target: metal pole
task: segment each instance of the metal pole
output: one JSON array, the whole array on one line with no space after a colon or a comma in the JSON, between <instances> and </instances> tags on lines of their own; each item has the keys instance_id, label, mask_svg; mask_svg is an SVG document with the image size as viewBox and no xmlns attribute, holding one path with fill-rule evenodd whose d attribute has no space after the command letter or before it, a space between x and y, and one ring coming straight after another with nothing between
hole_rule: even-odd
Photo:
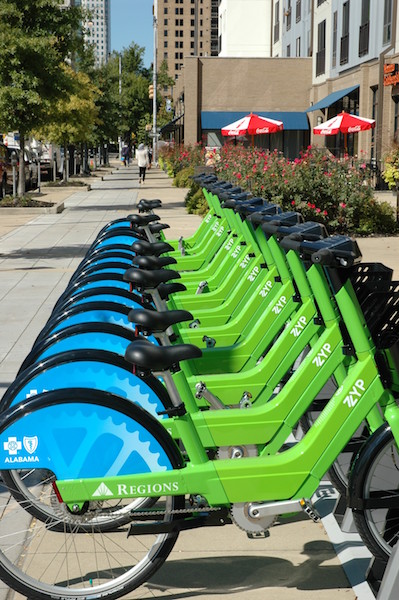
<instances>
[{"instance_id":1,"label":"metal pole","mask_svg":"<svg viewBox=\"0 0 399 600\"><path fill-rule=\"evenodd\" d=\"M38 188L38 192L40 193L41 189L41 166L40 155L39 155L37 160L38 172L37 184Z\"/></svg>"},{"instance_id":2,"label":"metal pole","mask_svg":"<svg viewBox=\"0 0 399 600\"><path fill-rule=\"evenodd\" d=\"M153 161L156 166L157 163L157 121L157 23L157 0L154 0L153 30L154 37L153 64Z\"/></svg>"},{"instance_id":3,"label":"metal pole","mask_svg":"<svg viewBox=\"0 0 399 600\"><path fill-rule=\"evenodd\" d=\"M118 55L119 61L119 107L120 111L119 116L121 120L121 104L122 84L122 58L121 54ZM119 158L121 161L122 153L122 139L121 135L118 136L119 150Z\"/></svg>"},{"instance_id":4,"label":"metal pole","mask_svg":"<svg viewBox=\"0 0 399 600\"><path fill-rule=\"evenodd\" d=\"M16 169L15 165L12 166L13 180L13 197L14 199L17 195L17 182Z\"/></svg>"}]
</instances>

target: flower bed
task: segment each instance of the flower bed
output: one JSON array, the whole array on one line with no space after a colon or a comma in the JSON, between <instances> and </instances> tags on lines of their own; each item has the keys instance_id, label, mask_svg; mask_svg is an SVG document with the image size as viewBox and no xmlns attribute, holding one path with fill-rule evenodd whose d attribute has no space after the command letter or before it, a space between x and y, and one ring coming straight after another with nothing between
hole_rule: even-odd
<instances>
[{"instance_id":1,"label":"flower bed","mask_svg":"<svg viewBox=\"0 0 399 600\"><path fill-rule=\"evenodd\" d=\"M325 151L309 146L299 157L292 161L287 159L278 151L271 152L256 148L246 148L241 145L225 144L215 155L214 166L216 174L223 180L228 180L251 192L255 196L260 196L271 202L279 204L283 210L294 210L300 212L306 220L318 221L326 225L329 233L338 233L362 235L395 233L397 228L394 212L391 206L385 202L378 202L374 197L374 191L370 183L364 161L351 158L338 159ZM205 151L198 146L189 147L175 146L162 155L162 159L170 175L178 181L182 178L185 188L190 181L188 176L189 170L200 164L205 164ZM187 198L188 209L192 212L204 213L206 207L202 194L193 183ZM208 150L207 159L211 158Z\"/></svg>"}]
</instances>

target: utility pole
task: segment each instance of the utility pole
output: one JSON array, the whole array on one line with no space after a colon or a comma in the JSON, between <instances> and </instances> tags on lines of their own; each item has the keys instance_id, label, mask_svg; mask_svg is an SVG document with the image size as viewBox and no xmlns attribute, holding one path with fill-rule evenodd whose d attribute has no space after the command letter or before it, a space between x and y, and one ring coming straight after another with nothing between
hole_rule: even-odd
<instances>
[{"instance_id":1,"label":"utility pole","mask_svg":"<svg viewBox=\"0 0 399 600\"><path fill-rule=\"evenodd\" d=\"M122 58L121 53L118 54L119 64L119 108L120 114L119 113L120 120L122 116L121 113L121 105L122 83ZM121 160L122 154L122 139L121 135L118 136L119 152L119 160Z\"/></svg>"},{"instance_id":2,"label":"utility pole","mask_svg":"<svg viewBox=\"0 0 399 600\"><path fill-rule=\"evenodd\" d=\"M153 136L153 161L156 166L158 160L157 151L158 148L157 143L158 134L157 136L157 28L158 24L157 15L157 0L154 0L153 13L153 34L154 38L153 61L153 126L152 130Z\"/></svg>"}]
</instances>

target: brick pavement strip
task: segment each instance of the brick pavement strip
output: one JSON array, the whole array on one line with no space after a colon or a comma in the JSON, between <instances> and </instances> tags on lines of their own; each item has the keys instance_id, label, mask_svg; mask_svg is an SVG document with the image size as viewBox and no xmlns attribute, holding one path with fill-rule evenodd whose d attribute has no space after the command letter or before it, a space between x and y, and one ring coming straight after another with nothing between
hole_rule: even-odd
<instances>
[{"instance_id":1,"label":"brick pavement strip","mask_svg":"<svg viewBox=\"0 0 399 600\"><path fill-rule=\"evenodd\" d=\"M24 222L16 221L0 231L0 326L2 333L0 342L1 388L5 389L14 377L19 366L48 317L53 306L84 253L103 225L132 211L140 198L161 198L164 203L158 214L172 226L166 232L168 239L192 233L200 222L199 217L187 215L184 208L185 191L173 188L167 176L156 168L151 169L144 186L138 187L137 167L116 170L93 184L90 192L78 190L65 199L65 211L60 214L42 215ZM257 600L262 597L272 600L334 600L338 597L350 600L355 597L323 527L300 515L295 518L284 519L271 529L270 538L250 541L236 526L182 533L174 550L163 568L145 585L136 592L128 594L128 598L157 598L170 599L199 597L204 600L231 598L242 600ZM54 548L42 548L44 562L54 552ZM5 598L7 590L4 585L0 590L1 597Z\"/></svg>"}]
</instances>

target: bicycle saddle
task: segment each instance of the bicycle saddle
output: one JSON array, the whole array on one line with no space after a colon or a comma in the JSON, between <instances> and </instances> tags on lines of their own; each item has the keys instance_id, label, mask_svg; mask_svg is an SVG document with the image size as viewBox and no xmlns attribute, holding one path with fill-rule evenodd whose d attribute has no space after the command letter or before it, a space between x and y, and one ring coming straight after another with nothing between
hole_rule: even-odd
<instances>
[{"instance_id":1,"label":"bicycle saddle","mask_svg":"<svg viewBox=\"0 0 399 600\"><path fill-rule=\"evenodd\" d=\"M157 242L151 243L144 240L139 240L141 241L134 242L131 247L133 251L137 254L142 255L150 255L159 256L164 253L174 251L174 248L169 244L165 242Z\"/></svg>"},{"instance_id":2,"label":"bicycle saddle","mask_svg":"<svg viewBox=\"0 0 399 600\"><path fill-rule=\"evenodd\" d=\"M125 354L126 361L145 371L162 371L176 366L180 361L194 358L198 358L202 356L202 350L196 346L189 344L181 344L173 346L157 346L146 340L138 340L131 343L127 348Z\"/></svg>"},{"instance_id":3,"label":"bicycle saddle","mask_svg":"<svg viewBox=\"0 0 399 600\"><path fill-rule=\"evenodd\" d=\"M159 284L158 288L158 292L162 300L167 300L169 299L169 295L177 292L186 291L187 289L185 285L179 282L174 282L170 283L163 283Z\"/></svg>"},{"instance_id":4,"label":"bicycle saddle","mask_svg":"<svg viewBox=\"0 0 399 600\"><path fill-rule=\"evenodd\" d=\"M167 330L170 326L174 324L193 320L193 315L189 312L185 310L155 311L143 309L133 309L129 312L128 317L129 321L135 323L143 333L149 334L155 332L162 332Z\"/></svg>"},{"instance_id":5,"label":"bicycle saddle","mask_svg":"<svg viewBox=\"0 0 399 600\"><path fill-rule=\"evenodd\" d=\"M163 223L150 223L148 226L150 232L156 234L165 229L166 229L171 227L167 224ZM133 225L132 228L133 231L146 239L145 237L146 233L144 229L142 227Z\"/></svg>"},{"instance_id":6,"label":"bicycle saddle","mask_svg":"<svg viewBox=\"0 0 399 600\"><path fill-rule=\"evenodd\" d=\"M146 212L147 212L154 209L159 208L163 205L160 199L155 199L151 200L141 199L138 204L137 206L139 211L139 213Z\"/></svg>"},{"instance_id":7,"label":"bicycle saddle","mask_svg":"<svg viewBox=\"0 0 399 600\"><path fill-rule=\"evenodd\" d=\"M134 267L127 270L123 275L123 279L138 288L145 289L152 289L157 287L161 283L169 282L172 279L176 279L180 278L180 274L177 271L160 269L156 270L145 270Z\"/></svg>"},{"instance_id":8,"label":"bicycle saddle","mask_svg":"<svg viewBox=\"0 0 399 600\"><path fill-rule=\"evenodd\" d=\"M172 257L162 256L163 257L147 256L137 256L132 259L132 264L137 267L147 270L153 270L160 269L164 266L172 264L176 264L176 259Z\"/></svg>"},{"instance_id":9,"label":"bicycle saddle","mask_svg":"<svg viewBox=\"0 0 399 600\"><path fill-rule=\"evenodd\" d=\"M132 214L128 216L128 220L133 224L137 226L144 226L154 221L159 221L160 219L161 218L157 215L153 214L146 215L136 214Z\"/></svg>"}]
</instances>

